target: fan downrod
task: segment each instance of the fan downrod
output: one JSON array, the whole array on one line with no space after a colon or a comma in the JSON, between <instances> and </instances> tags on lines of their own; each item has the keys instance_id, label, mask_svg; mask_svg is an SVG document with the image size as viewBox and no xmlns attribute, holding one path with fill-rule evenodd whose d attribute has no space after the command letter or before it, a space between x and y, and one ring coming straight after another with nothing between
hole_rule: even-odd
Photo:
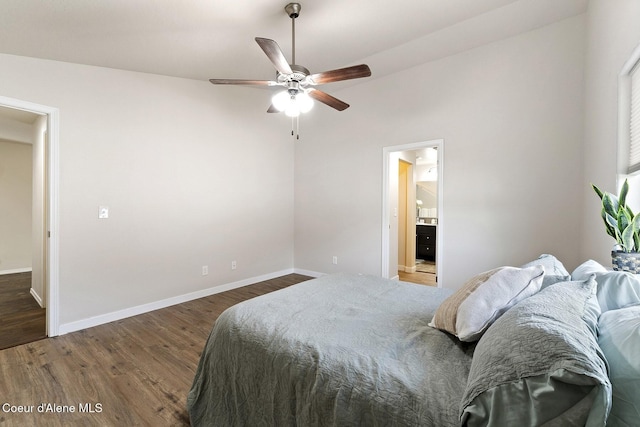
<instances>
[{"instance_id":1,"label":"fan downrod","mask_svg":"<svg viewBox=\"0 0 640 427\"><path fill-rule=\"evenodd\" d=\"M291 19L292 25L292 63L294 64L296 63L295 52L295 20L299 15L302 6L298 3L290 3L285 6L285 11Z\"/></svg>"}]
</instances>

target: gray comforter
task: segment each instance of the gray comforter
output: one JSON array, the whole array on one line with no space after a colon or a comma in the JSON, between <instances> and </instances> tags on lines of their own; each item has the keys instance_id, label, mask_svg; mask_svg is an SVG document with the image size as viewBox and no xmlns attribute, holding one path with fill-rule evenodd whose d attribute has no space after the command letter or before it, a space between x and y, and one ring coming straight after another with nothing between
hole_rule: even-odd
<instances>
[{"instance_id":1,"label":"gray comforter","mask_svg":"<svg viewBox=\"0 0 640 427\"><path fill-rule=\"evenodd\" d=\"M225 311L217 320L203 352L187 402L192 424L207 426L365 425L370 426L438 426L459 425L459 407L466 383L475 344L464 343L427 325L437 307L450 293L445 290L362 275L338 274L326 276L243 302Z\"/></svg>"}]
</instances>

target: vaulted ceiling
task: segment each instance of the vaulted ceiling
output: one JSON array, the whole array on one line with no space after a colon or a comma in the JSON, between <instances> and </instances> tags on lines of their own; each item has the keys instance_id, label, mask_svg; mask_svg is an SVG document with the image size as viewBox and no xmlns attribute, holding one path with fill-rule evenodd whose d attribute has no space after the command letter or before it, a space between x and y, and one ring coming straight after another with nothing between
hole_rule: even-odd
<instances>
[{"instance_id":1,"label":"vaulted ceiling","mask_svg":"<svg viewBox=\"0 0 640 427\"><path fill-rule=\"evenodd\" d=\"M287 0L1 0L0 5L0 53L18 55L194 79L231 78L273 79L274 73L272 66L253 39L258 36L277 40L288 59L291 53L291 21L284 11ZM311 1L301 0L302 10L296 22L296 58L298 63L316 72L362 63L368 63L375 78L555 22L585 12L588 0L333 0Z\"/></svg>"}]
</instances>

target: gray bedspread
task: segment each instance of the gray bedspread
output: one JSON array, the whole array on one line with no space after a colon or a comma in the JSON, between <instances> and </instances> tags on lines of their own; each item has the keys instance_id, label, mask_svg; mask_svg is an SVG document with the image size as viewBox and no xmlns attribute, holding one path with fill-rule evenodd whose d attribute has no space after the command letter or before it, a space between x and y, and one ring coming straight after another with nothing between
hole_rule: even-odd
<instances>
[{"instance_id":1,"label":"gray bedspread","mask_svg":"<svg viewBox=\"0 0 640 427\"><path fill-rule=\"evenodd\" d=\"M459 406L466 384L475 344L462 343L453 337L427 326L436 308L450 293L445 290L362 275L337 274L322 277L243 302L225 311L217 320L204 349L187 402L192 424L205 426L308 426L323 425L346 426L440 426L459 425Z\"/></svg>"}]
</instances>

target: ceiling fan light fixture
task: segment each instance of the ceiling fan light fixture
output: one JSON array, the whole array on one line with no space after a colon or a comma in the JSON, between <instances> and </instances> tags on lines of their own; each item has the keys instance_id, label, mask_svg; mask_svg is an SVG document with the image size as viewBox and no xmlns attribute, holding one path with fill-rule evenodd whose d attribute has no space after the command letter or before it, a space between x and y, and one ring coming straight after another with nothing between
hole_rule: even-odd
<instances>
[{"instance_id":1,"label":"ceiling fan light fixture","mask_svg":"<svg viewBox=\"0 0 640 427\"><path fill-rule=\"evenodd\" d=\"M371 71L367 65L363 64L311 74L309 70L303 66L296 64L296 54L295 21L300 15L301 7L300 3L290 3L285 6L285 13L291 18L292 34L291 62L288 61L278 44L273 40L260 37L255 38L256 42L276 69L276 80L218 79L208 79L212 83L218 85L276 86L285 88L271 98L272 103L266 112L270 113L283 112L293 118L292 122L297 126L299 114L308 112L313 106L315 100L338 111L342 111L349 108L348 104L322 91L315 88L315 86L341 81L361 78L371 76Z\"/></svg>"},{"instance_id":2,"label":"ceiling fan light fixture","mask_svg":"<svg viewBox=\"0 0 640 427\"><path fill-rule=\"evenodd\" d=\"M308 94L303 91L286 90L278 93L272 97L272 105L279 111L284 111L287 116L292 117L297 117L302 113L306 113L310 111L314 104L313 99Z\"/></svg>"}]
</instances>

